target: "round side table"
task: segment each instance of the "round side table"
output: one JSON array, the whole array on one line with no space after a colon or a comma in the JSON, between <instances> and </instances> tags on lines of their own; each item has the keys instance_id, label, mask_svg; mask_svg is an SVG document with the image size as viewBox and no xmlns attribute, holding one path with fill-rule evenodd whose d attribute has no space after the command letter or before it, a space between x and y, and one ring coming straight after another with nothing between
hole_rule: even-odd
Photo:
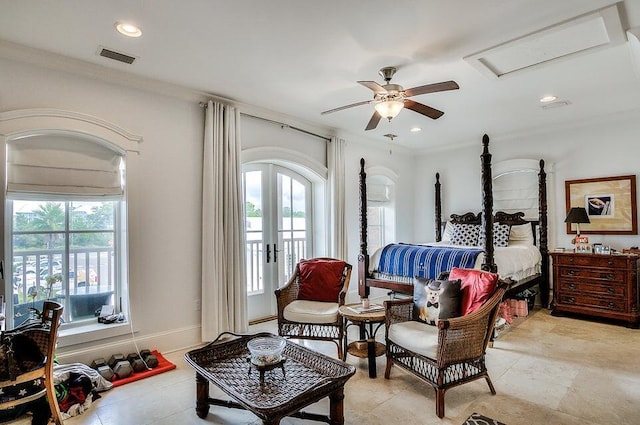
<instances>
[{"instance_id":1,"label":"round side table","mask_svg":"<svg viewBox=\"0 0 640 425\"><path fill-rule=\"evenodd\" d=\"M384 355L386 349L385 344L375 341L375 336L379 328L384 324L385 318L385 310L358 313L351 309L361 306L358 303L340 306L338 310L344 321L344 341L343 360L345 360L347 353L360 358L368 358L369 378L376 378L376 357ZM360 340L348 343L347 338L347 331L348 327L354 325L359 326Z\"/></svg>"}]
</instances>

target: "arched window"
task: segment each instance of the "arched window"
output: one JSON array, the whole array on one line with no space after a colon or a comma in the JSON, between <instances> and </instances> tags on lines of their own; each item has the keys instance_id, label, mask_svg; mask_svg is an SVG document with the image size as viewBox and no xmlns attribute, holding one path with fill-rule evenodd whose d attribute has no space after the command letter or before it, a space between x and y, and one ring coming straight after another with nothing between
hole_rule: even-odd
<instances>
[{"instance_id":1,"label":"arched window","mask_svg":"<svg viewBox=\"0 0 640 425\"><path fill-rule=\"evenodd\" d=\"M396 240L395 239L395 183L389 175L390 171L376 167L371 167L367 172L367 227L368 247L370 253Z\"/></svg>"},{"instance_id":2,"label":"arched window","mask_svg":"<svg viewBox=\"0 0 640 425\"><path fill-rule=\"evenodd\" d=\"M84 115L61 111L32 110L0 114L0 132L4 137L5 194L4 199L6 264L5 295L7 303L8 326L15 326L27 320L35 309L40 310L44 299L55 299L64 305L65 327L96 322L96 314L117 313L128 306L127 290L126 185L127 153L141 140L106 122Z\"/></svg>"}]
</instances>

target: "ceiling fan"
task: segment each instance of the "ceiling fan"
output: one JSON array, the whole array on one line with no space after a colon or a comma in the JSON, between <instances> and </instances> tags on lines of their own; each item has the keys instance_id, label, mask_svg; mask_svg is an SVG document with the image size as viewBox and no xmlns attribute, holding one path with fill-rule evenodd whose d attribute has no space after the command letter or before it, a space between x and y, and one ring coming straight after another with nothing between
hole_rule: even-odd
<instances>
[{"instance_id":1,"label":"ceiling fan","mask_svg":"<svg viewBox=\"0 0 640 425\"><path fill-rule=\"evenodd\" d=\"M405 89L401 86L390 82L396 71L396 67L385 67L379 70L379 75L385 80L386 84L382 86L374 81L358 81L358 83L370 89L374 92L374 96L372 100L363 101L328 110L321 113L323 115L366 104L374 104L375 110L365 129L370 130L375 129L383 116L389 120L397 116L402 109L406 108L418 113L434 119L441 117L445 113L434 108L414 101L408 98L418 95L436 92L460 89L458 85L455 81L449 81L431 84Z\"/></svg>"}]
</instances>

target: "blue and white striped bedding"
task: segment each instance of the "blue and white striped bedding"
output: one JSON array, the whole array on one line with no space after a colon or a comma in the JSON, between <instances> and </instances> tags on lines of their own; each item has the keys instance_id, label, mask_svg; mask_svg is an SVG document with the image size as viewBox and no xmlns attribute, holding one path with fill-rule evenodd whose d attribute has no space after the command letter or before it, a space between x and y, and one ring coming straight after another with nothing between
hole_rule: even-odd
<instances>
[{"instance_id":1,"label":"blue and white striped bedding","mask_svg":"<svg viewBox=\"0 0 640 425\"><path fill-rule=\"evenodd\" d=\"M382 250L376 270L379 277L393 276L396 280L400 277L404 277L407 282L415 277L436 278L441 272L450 270L454 267L465 268L474 268L477 257L484 250L473 248L464 248L438 247L404 244L400 243L385 246Z\"/></svg>"}]
</instances>

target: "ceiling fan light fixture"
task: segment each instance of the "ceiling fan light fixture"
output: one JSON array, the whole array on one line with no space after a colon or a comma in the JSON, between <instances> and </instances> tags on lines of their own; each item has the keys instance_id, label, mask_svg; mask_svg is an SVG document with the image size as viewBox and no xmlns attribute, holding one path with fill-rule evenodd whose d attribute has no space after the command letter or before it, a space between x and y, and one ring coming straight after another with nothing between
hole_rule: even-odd
<instances>
[{"instance_id":1,"label":"ceiling fan light fixture","mask_svg":"<svg viewBox=\"0 0 640 425\"><path fill-rule=\"evenodd\" d=\"M385 100L387 101L382 101L375 104L375 109L381 116L386 118L390 120L398 115L404 106L404 102L397 100Z\"/></svg>"}]
</instances>

